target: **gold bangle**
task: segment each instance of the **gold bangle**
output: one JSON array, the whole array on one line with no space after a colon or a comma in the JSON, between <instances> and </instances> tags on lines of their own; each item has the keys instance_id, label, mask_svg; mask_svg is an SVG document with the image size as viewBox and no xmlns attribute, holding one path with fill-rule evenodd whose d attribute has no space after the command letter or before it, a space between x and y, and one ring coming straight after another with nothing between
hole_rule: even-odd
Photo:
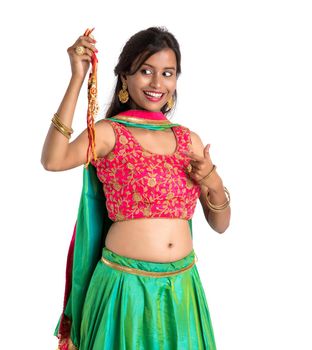
<instances>
[{"instance_id":1,"label":"gold bangle","mask_svg":"<svg viewBox=\"0 0 312 350\"><path fill-rule=\"evenodd\" d=\"M55 128L60 132L67 138L70 139L71 135L67 132L59 125L53 120L52 121L52 122Z\"/></svg>"},{"instance_id":2,"label":"gold bangle","mask_svg":"<svg viewBox=\"0 0 312 350\"><path fill-rule=\"evenodd\" d=\"M224 191L227 197L227 201L224 203L220 205L216 205L211 203L208 198L209 195L209 191L205 197L208 208L212 211L217 213L220 212L224 211L230 204L230 194L226 187L224 187Z\"/></svg>"},{"instance_id":3,"label":"gold bangle","mask_svg":"<svg viewBox=\"0 0 312 350\"><path fill-rule=\"evenodd\" d=\"M216 205L209 202L212 208L213 207L215 209L223 208L225 206L230 203L230 196L229 192L226 187L224 187L224 191L227 197L227 202L224 203L220 205Z\"/></svg>"},{"instance_id":4,"label":"gold bangle","mask_svg":"<svg viewBox=\"0 0 312 350\"><path fill-rule=\"evenodd\" d=\"M211 212L219 213L225 211L229 205L228 205L225 207L221 209L214 209L210 207L209 206L208 204L209 210L213 211Z\"/></svg>"},{"instance_id":5,"label":"gold bangle","mask_svg":"<svg viewBox=\"0 0 312 350\"><path fill-rule=\"evenodd\" d=\"M67 127L62 121L57 113L55 113L53 117L53 121L54 119L57 123L58 124L64 128L64 130L71 134L72 132L73 134L73 129L71 127Z\"/></svg>"},{"instance_id":6,"label":"gold bangle","mask_svg":"<svg viewBox=\"0 0 312 350\"><path fill-rule=\"evenodd\" d=\"M211 204L207 198L207 205L211 211L215 212L219 213L217 212L221 212L223 211L229 206L229 202L225 202L223 206L224 207L216 208L211 206Z\"/></svg>"},{"instance_id":7,"label":"gold bangle","mask_svg":"<svg viewBox=\"0 0 312 350\"><path fill-rule=\"evenodd\" d=\"M67 127L62 121L60 118L60 117L57 112L56 114L55 112L54 117L58 122L58 123L62 125L64 129L70 133L73 133L73 129L71 127Z\"/></svg>"},{"instance_id":8,"label":"gold bangle","mask_svg":"<svg viewBox=\"0 0 312 350\"><path fill-rule=\"evenodd\" d=\"M230 202L230 196L229 192L226 187L224 187L224 191L227 197L227 201L224 203L220 205L216 205L211 203L208 199L208 195L207 198L207 203L209 203L209 206L212 208L217 210L227 208L225 207L229 206Z\"/></svg>"},{"instance_id":9,"label":"gold bangle","mask_svg":"<svg viewBox=\"0 0 312 350\"><path fill-rule=\"evenodd\" d=\"M59 123L56 119L52 119L53 124L56 126L57 126L69 135L71 135L71 133L66 130L63 125Z\"/></svg>"},{"instance_id":10,"label":"gold bangle","mask_svg":"<svg viewBox=\"0 0 312 350\"><path fill-rule=\"evenodd\" d=\"M52 122L56 129L62 133L62 134L68 138L72 135L69 133L60 125L54 120L52 120Z\"/></svg>"},{"instance_id":11,"label":"gold bangle","mask_svg":"<svg viewBox=\"0 0 312 350\"><path fill-rule=\"evenodd\" d=\"M200 183L204 182L202 181L206 179L207 179L216 168L216 165L213 164L213 166L209 173L197 182Z\"/></svg>"},{"instance_id":12,"label":"gold bangle","mask_svg":"<svg viewBox=\"0 0 312 350\"><path fill-rule=\"evenodd\" d=\"M56 112L51 120L56 129L60 132L68 139L70 139L72 132L73 134L73 130L72 128L68 128L60 119L58 114Z\"/></svg>"},{"instance_id":13,"label":"gold bangle","mask_svg":"<svg viewBox=\"0 0 312 350\"><path fill-rule=\"evenodd\" d=\"M60 128L61 128L69 134L71 134L71 132L66 127L58 118L54 116L51 120L54 124L60 126Z\"/></svg>"}]
</instances>

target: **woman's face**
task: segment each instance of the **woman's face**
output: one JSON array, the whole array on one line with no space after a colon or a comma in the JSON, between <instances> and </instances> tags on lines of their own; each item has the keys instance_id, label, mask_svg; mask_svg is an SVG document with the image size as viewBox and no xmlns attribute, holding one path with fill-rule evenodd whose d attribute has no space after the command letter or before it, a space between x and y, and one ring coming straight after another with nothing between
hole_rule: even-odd
<instances>
[{"instance_id":1,"label":"woman's face","mask_svg":"<svg viewBox=\"0 0 312 350\"><path fill-rule=\"evenodd\" d=\"M124 77L120 78L127 83L127 87L129 94L135 105L133 109L143 109L151 111L160 111L174 93L175 92L177 79L176 72L177 67L175 52L171 48L166 48L150 56L141 66L135 74L131 75L126 75L126 81Z\"/></svg>"}]
</instances>

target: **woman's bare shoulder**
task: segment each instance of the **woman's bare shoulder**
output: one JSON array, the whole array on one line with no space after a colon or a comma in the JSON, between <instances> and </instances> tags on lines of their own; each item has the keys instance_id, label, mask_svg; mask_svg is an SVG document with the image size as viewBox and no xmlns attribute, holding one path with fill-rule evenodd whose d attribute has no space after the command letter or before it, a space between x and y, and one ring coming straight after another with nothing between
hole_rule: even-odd
<instances>
[{"instance_id":1,"label":"woman's bare shoulder","mask_svg":"<svg viewBox=\"0 0 312 350\"><path fill-rule=\"evenodd\" d=\"M99 157L102 157L109 153L113 148L115 144L115 133L113 125L114 122L110 120L107 118L103 118L95 123L95 130L96 150Z\"/></svg>"},{"instance_id":2,"label":"woman's bare shoulder","mask_svg":"<svg viewBox=\"0 0 312 350\"><path fill-rule=\"evenodd\" d=\"M203 143L198 133L194 132L195 131L190 130L190 135L192 147L193 152L197 154L202 154L204 147Z\"/></svg>"}]
</instances>

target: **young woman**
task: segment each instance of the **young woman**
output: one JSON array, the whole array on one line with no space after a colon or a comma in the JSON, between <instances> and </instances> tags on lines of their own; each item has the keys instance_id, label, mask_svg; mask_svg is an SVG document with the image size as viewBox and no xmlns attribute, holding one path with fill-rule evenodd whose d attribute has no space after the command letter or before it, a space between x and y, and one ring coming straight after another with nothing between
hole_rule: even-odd
<instances>
[{"instance_id":1,"label":"young woman","mask_svg":"<svg viewBox=\"0 0 312 350\"><path fill-rule=\"evenodd\" d=\"M204 146L199 136L184 126L172 123L166 116L172 109L177 100L177 80L181 71L180 63L181 59L179 45L175 37L164 28L151 27L132 36L124 46L114 71L117 77L115 93L105 117L95 123L95 154L86 172L91 177L94 173L102 192L92 193L97 191L89 178L84 181L85 194L78 214L84 218L77 222L71 247L76 252L69 256L67 276L69 280L66 290L63 314L54 334L60 338L59 349L101 350L116 349L216 349L215 341L206 298L196 266L196 255L193 248L191 220L198 198L202 206L207 222L217 233L222 233L228 228L230 219L229 193L225 187L209 155L209 145ZM89 141L87 128L69 144L71 126L79 92L90 65L91 59L97 52L94 39L90 35L80 37L68 50L73 75L56 115L59 127L55 123L51 124L43 148L41 161L45 169L51 171L67 170L84 164ZM98 210L89 202L98 203L104 197L105 205ZM92 230L99 230L101 238L96 240ZM105 224L99 223L106 211ZM108 228L104 234L102 226Z\"/></svg>"}]
</instances>

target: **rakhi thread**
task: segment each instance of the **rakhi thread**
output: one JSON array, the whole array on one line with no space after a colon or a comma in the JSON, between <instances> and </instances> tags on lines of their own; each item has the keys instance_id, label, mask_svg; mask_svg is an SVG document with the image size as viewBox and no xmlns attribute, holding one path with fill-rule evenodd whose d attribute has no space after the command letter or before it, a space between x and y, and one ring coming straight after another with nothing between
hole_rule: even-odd
<instances>
[{"instance_id":1,"label":"rakhi thread","mask_svg":"<svg viewBox=\"0 0 312 350\"><path fill-rule=\"evenodd\" d=\"M97 57L94 52L91 59L92 67L90 74L89 72L88 87L88 103L87 120L87 124L88 138L89 142L87 152L87 162L84 167L87 168L91 160L91 153L95 161L97 158L95 147L95 132L94 123L95 117L99 111L99 107L97 99L98 92L97 87L97 65L98 61ZM91 29L87 29L84 34L84 36L89 36L95 28Z\"/></svg>"}]
</instances>

